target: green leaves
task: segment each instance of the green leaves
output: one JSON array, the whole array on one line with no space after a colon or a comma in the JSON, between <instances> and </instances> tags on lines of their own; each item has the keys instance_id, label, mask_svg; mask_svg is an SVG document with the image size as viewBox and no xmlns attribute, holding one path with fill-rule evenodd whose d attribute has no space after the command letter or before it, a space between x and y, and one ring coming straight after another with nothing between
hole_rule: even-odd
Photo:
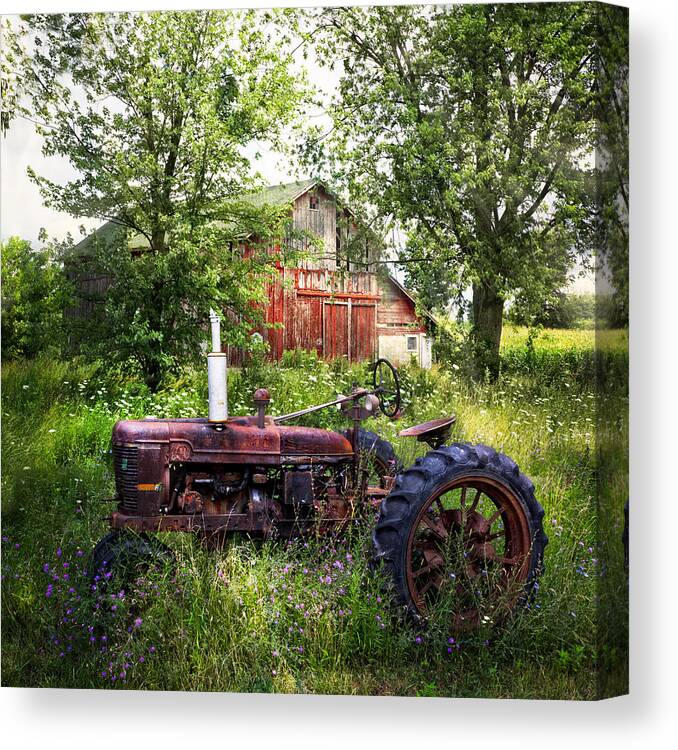
<instances>
[{"instance_id":1,"label":"green leaves","mask_svg":"<svg viewBox=\"0 0 678 750\"><path fill-rule=\"evenodd\" d=\"M256 142L276 144L296 118L306 94L303 78L291 74L292 55L282 35L273 36L261 14L251 11L200 11L190 12L41 15L27 17L12 34L11 47L25 84L26 100L22 113L38 121L46 155L66 156L78 175L63 185L29 170L47 205L60 211L112 221L121 230L114 243L104 243L88 262L90 274L108 276L113 286L94 303L93 323L97 332L82 330L83 346L140 367L151 384L157 384L162 372L199 352L197 334L210 306L229 306L233 314L232 336L242 342L240 330L253 316L274 259L244 258L231 249L255 231L257 239L270 238L281 223L274 211L243 209L242 197L256 186L246 148ZM132 258L126 240L134 234L136 257ZM85 270L81 260L71 260L79 274Z\"/></svg>"},{"instance_id":2,"label":"green leaves","mask_svg":"<svg viewBox=\"0 0 678 750\"><path fill-rule=\"evenodd\" d=\"M416 7L330 9L318 13L321 60L344 59L344 73L332 109L334 128L325 141L335 178L351 192L355 202L368 202L376 216L395 218L407 230L408 246L401 256L410 284L424 295L424 302L442 308L472 282L501 298L524 292L545 279L562 280L578 253L590 251L585 242L592 205L586 182L587 161L593 147L593 125L596 40L594 8L586 3L527 5L512 4Z\"/></svg>"},{"instance_id":3,"label":"green leaves","mask_svg":"<svg viewBox=\"0 0 678 750\"><path fill-rule=\"evenodd\" d=\"M0 245L2 260L2 357L9 359L21 357L32 357L60 344L65 336L63 311L70 300L70 285L55 257L55 248L50 247L37 251L31 248L30 243L17 237L12 237Z\"/></svg>"}]
</instances>

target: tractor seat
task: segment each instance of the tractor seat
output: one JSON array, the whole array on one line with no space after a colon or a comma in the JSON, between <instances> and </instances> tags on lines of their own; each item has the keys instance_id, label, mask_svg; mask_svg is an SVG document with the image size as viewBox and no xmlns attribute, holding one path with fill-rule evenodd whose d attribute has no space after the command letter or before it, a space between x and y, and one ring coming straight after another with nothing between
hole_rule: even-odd
<instances>
[{"instance_id":1,"label":"tractor seat","mask_svg":"<svg viewBox=\"0 0 678 750\"><path fill-rule=\"evenodd\" d=\"M403 430L397 434L401 437L414 437L420 442L424 442L434 449L438 448L447 441L451 432L452 426L456 421L456 416L452 416L429 421L408 428Z\"/></svg>"}]
</instances>

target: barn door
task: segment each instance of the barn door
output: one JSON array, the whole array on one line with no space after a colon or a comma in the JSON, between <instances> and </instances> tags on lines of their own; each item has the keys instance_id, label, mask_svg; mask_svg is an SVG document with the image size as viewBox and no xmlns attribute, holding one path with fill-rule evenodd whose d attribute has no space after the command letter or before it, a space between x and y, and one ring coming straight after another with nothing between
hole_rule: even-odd
<instances>
[{"instance_id":1,"label":"barn door","mask_svg":"<svg viewBox=\"0 0 678 750\"><path fill-rule=\"evenodd\" d=\"M331 359L341 356L348 358L349 354L348 319L348 302L343 302L332 301L324 303L324 358Z\"/></svg>"},{"instance_id":2,"label":"barn door","mask_svg":"<svg viewBox=\"0 0 678 750\"><path fill-rule=\"evenodd\" d=\"M355 362L373 358L375 350L376 324L376 306L372 304L358 304L354 301L351 307L349 338L350 336L350 361Z\"/></svg>"},{"instance_id":3,"label":"barn door","mask_svg":"<svg viewBox=\"0 0 678 750\"><path fill-rule=\"evenodd\" d=\"M329 301L324 303L324 358L330 359L340 356L346 357L349 361L354 362L373 358L375 351L376 325L376 306L372 304L358 304L351 299L347 301Z\"/></svg>"}]
</instances>

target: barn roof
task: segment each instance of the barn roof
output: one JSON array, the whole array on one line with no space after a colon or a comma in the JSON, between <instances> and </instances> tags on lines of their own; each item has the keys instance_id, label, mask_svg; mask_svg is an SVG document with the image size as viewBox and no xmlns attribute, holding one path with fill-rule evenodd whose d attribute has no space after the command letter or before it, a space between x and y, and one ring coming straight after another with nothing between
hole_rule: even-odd
<instances>
[{"instance_id":1,"label":"barn roof","mask_svg":"<svg viewBox=\"0 0 678 750\"><path fill-rule=\"evenodd\" d=\"M299 197L320 183L313 179L309 179L268 186L243 196L245 201L256 207L266 206L281 207L292 203ZM71 251L72 255L79 257L90 255L94 248L95 244L109 245L119 241L128 229L124 226L111 220L103 224L76 244ZM131 233L128 238L128 246L130 250L150 248L148 240L142 233ZM243 237L247 236L246 232Z\"/></svg>"},{"instance_id":2,"label":"barn roof","mask_svg":"<svg viewBox=\"0 0 678 750\"><path fill-rule=\"evenodd\" d=\"M277 206L283 206L292 202L318 184L316 180L309 179L300 181L279 184L266 187L259 191L254 192L246 196L247 200L256 206L266 205Z\"/></svg>"}]
</instances>

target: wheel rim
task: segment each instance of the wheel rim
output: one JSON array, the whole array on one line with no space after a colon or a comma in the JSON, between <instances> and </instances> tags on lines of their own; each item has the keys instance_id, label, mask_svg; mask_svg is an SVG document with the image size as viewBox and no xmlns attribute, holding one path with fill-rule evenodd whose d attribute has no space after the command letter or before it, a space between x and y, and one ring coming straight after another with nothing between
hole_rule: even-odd
<instances>
[{"instance_id":1,"label":"wheel rim","mask_svg":"<svg viewBox=\"0 0 678 750\"><path fill-rule=\"evenodd\" d=\"M485 624L495 623L510 611L522 592L530 570L531 535L528 517L518 497L504 484L491 477L475 475L460 477L438 489L421 508L411 528L406 547L406 571L408 588L417 611L423 616L427 616L437 609L442 609L452 631L461 632Z\"/></svg>"}]
</instances>

